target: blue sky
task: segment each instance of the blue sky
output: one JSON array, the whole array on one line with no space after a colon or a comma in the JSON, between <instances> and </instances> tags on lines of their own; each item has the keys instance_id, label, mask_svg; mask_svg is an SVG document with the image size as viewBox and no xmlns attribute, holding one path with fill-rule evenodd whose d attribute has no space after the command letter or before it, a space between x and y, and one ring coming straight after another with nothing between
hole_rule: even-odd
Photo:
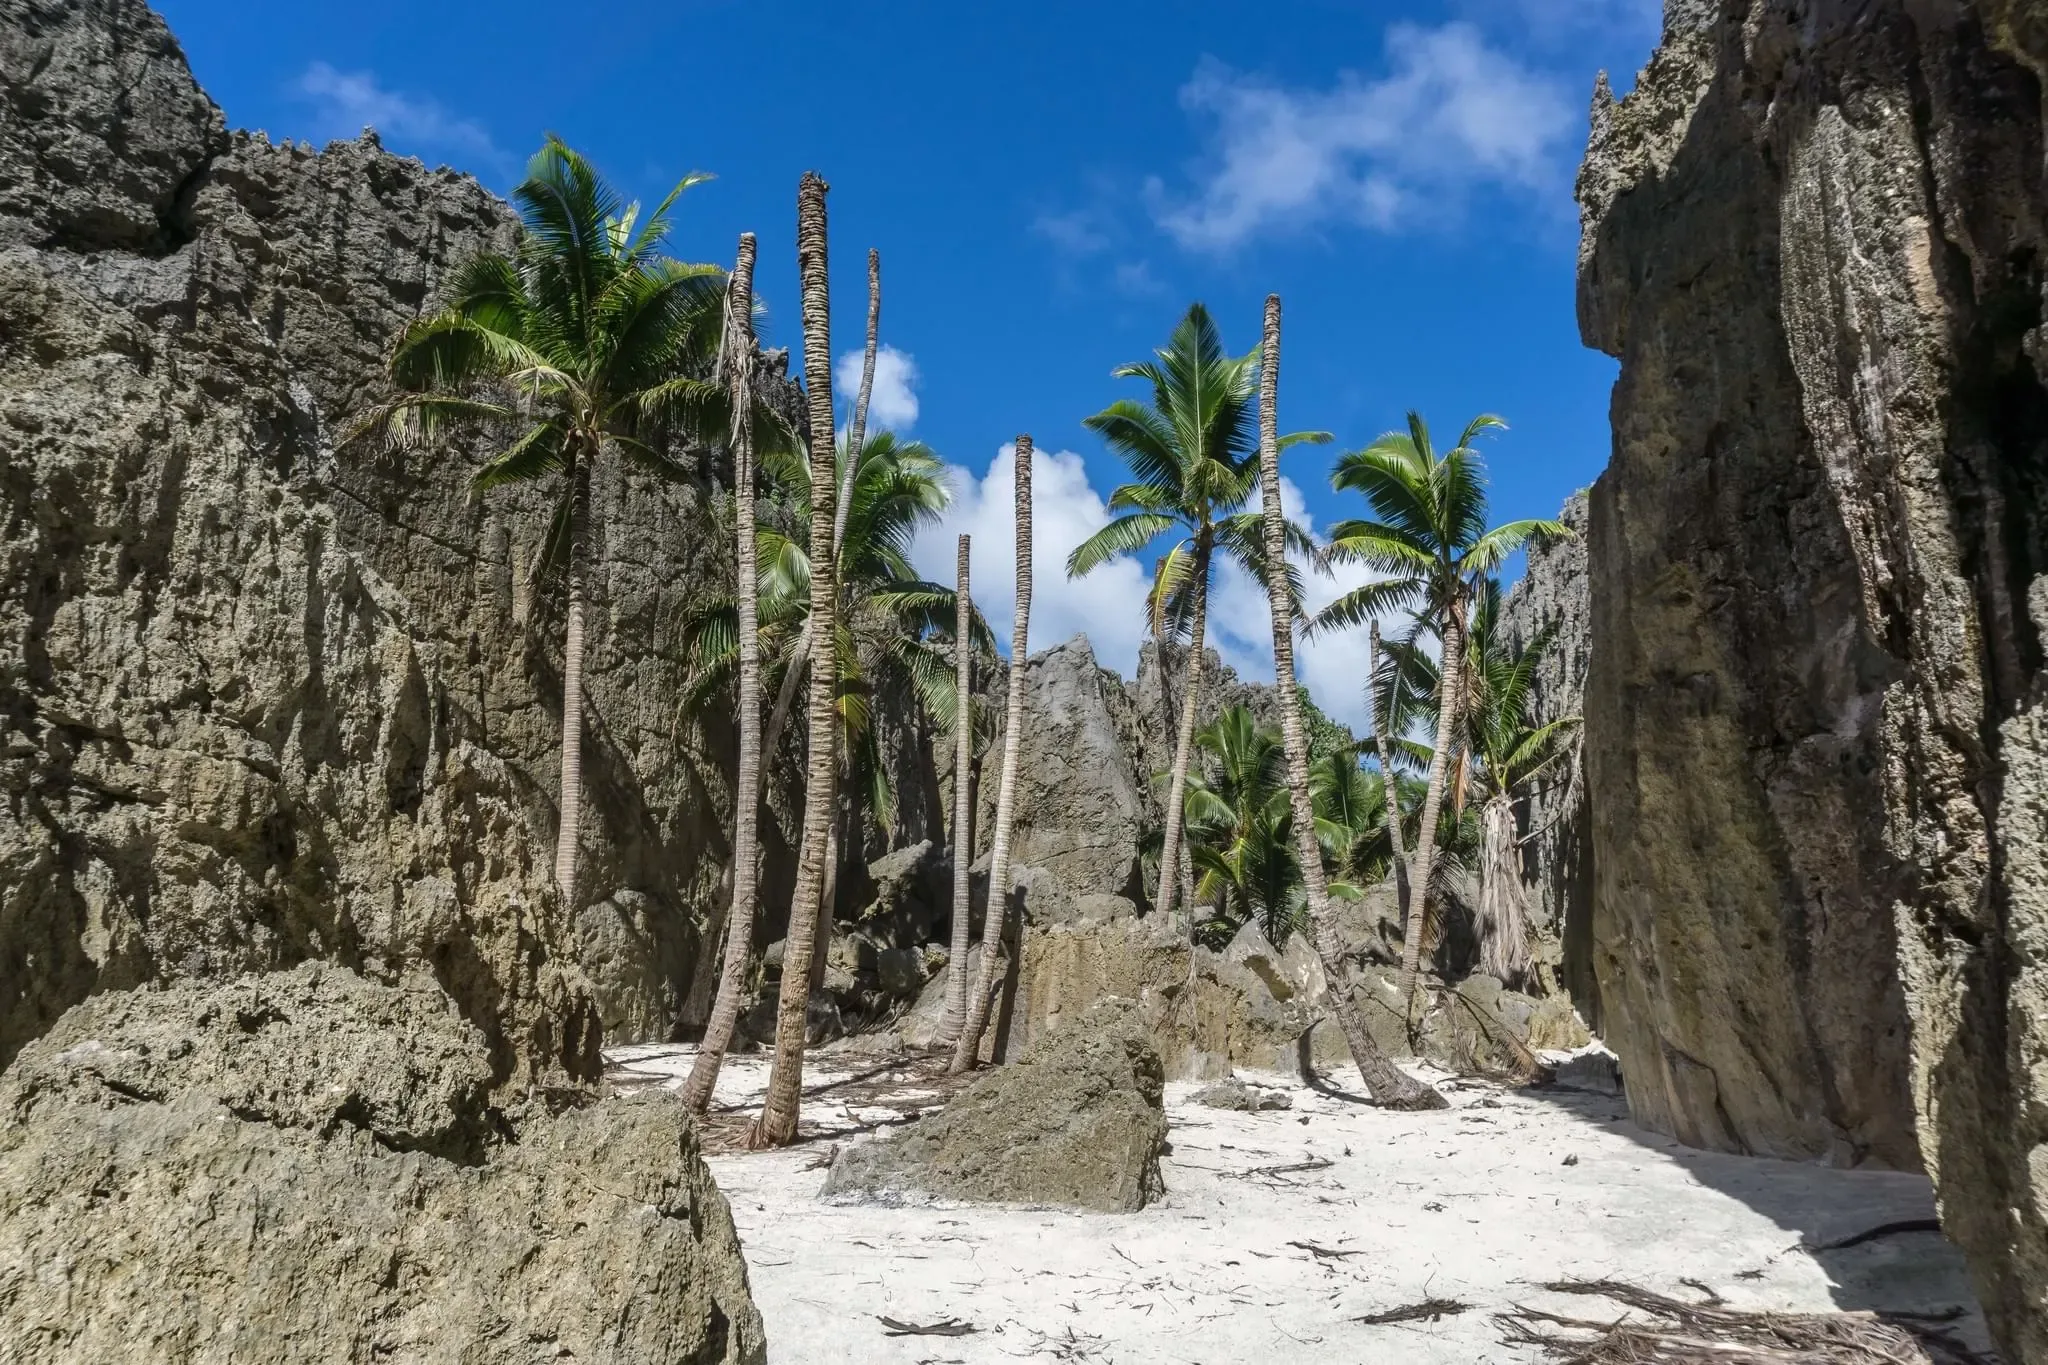
<instances>
[{"instance_id":1,"label":"blue sky","mask_svg":"<svg viewBox=\"0 0 2048 1365\"><path fill-rule=\"evenodd\" d=\"M1080 421L1135 386L1110 380L1111 367L1160 345L1190 300L1208 303L1235 351L1255 345L1263 295L1278 290L1286 304L1282 426L1333 430L1340 449L1361 445L1417 407L1440 429L1493 410L1512 425L1491 447L1495 518L1547 515L1605 464L1612 362L1579 346L1574 311L1575 210L1569 192L1596 70L1626 90L1656 39L1658 0L1275 0L1258 7L1201 2L833 5L621 0L589 20L525 0L443 3L307 0L254 12L243 0L159 0L201 80L235 125L320 142L375 124L388 147L508 187L544 131L558 131L631 192L652 199L691 169L719 177L686 197L671 245L678 256L728 262L738 231L758 233L770 342L798 347L793 236L795 183L811 167L830 180L836 353L859 346L869 245L883 252L885 346L876 415L929 442L958 469L955 522L920 548L929 573L950 578L954 529L974 532L977 599L1008 632L1008 439L1029 430L1038 444L1035 648L1086 629L1106 665L1133 670L1144 571L1127 562L1081 584L1064 583L1065 550L1094 527L1121 470ZM1242 672L1262 672L1263 595L1228 574L1215 594L1220 645ZM1303 673L1327 709L1356 722L1364 642L1338 639L1308 649ZM1319 528L1352 510L1326 486L1330 447L1290 454L1291 501Z\"/></svg>"}]
</instances>

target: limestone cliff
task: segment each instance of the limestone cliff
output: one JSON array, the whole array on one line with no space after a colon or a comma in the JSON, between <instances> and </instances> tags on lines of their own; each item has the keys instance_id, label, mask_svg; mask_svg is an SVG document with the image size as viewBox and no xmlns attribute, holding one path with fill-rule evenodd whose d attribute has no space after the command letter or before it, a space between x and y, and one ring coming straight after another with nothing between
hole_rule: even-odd
<instances>
[{"instance_id":1,"label":"limestone cliff","mask_svg":"<svg viewBox=\"0 0 2048 1365\"><path fill-rule=\"evenodd\" d=\"M1586 773L1592 794L1595 956L1604 1018L1638 1118L1696 1144L1798 1157L1928 1166L2009 1359L2048 1361L2048 1006L2048 823L2042 636L2048 623L2048 341L2042 329L2048 237L2042 91L2048 36L2038 5L1887 0L1671 0L1663 45L1625 101L1597 91L1582 199L1581 320L1587 342L1619 357L1612 466L1593 491Z\"/></svg>"},{"instance_id":2,"label":"limestone cliff","mask_svg":"<svg viewBox=\"0 0 2048 1365\"><path fill-rule=\"evenodd\" d=\"M133 0L0 0L0 815L0 1062L87 993L156 978L214 976L326 957L385 980L424 964L491 1038L501 1081L553 1071L594 1078L598 1017L628 1035L670 1028L699 953L695 927L719 873L729 743L676 725L680 617L717 571L700 485L656 486L615 472L599 479L585 862L590 903L559 908L550 881L559 703L556 603L526 572L545 517L539 494L476 500L466 486L475 450L391 462L337 446L336 429L377 395L381 361L398 326L431 303L440 274L478 248L510 242L511 212L469 178L384 154L372 135L319 152L227 131L159 17Z\"/></svg>"}]
</instances>

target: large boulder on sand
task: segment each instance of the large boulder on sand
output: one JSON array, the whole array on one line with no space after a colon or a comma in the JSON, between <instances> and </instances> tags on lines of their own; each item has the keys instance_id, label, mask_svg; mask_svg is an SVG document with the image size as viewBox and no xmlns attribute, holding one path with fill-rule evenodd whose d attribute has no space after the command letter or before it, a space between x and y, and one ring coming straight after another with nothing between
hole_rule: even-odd
<instances>
[{"instance_id":1,"label":"large boulder on sand","mask_svg":"<svg viewBox=\"0 0 2048 1365\"><path fill-rule=\"evenodd\" d=\"M889 1201L921 1195L980 1202L1059 1206L1111 1212L1133 1212L1164 1191L1158 1162L1166 1140L1162 1065L1137 1008L1129 1001L1105 1000L1090 1009L1070 1027L1046 1036L1013 1062L986 1072L961 1091L939 1114L904 1130L851 1146L838 1156L826 1181L825 1196Z\"/></svg>"},{"instance_id":2,"label":"large boulder on sand","mask_svg":"<svg viewBox=\"0 0 2048 1365\"><path fill-rule=\"evenodd\" d=\"M383 1359L529 1363L538 1359L750 1365L766 1360L763 1336L727 1206L705 1168L681 1103L664 1093L586 1104L575 1090L509 1115L487 1105L492 1071L484 1038L429 980L382 986L330 965L309 964L289 973L97 996L70 1010L0 1078L0 1335L11 1361L199 1360L252 1365Z\"/></svg>"}]
</instances>

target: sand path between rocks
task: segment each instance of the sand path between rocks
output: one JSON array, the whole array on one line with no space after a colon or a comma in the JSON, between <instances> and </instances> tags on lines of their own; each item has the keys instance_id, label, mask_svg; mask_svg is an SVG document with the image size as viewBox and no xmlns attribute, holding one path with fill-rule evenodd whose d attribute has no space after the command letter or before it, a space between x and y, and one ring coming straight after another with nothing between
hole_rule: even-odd
<instances>
[{"instance_id":1,"label":"sand path between rocks","mask_svg":"<svg viewBox=\"0 0 2048 1365\"><path fill-rule=\"evenodd\" d=\"M805 1143L773 1153L715 1153L709 1163L731 1204L777 1365L932 1365L1026 1360L1229 1365L1233 1362L1440 1362L1444 1365L1537 1361L1530 1347L1504 1345L1492 1313L1522 1303L1605 1320L1620 1314L1604 1301L1545 1294L1544 1280L1613 1278L1689 1299L1704 1285L1740 1308L1816 1311L1858 1307L1921 1312L1968 1306L1959 1334L1983 1341L1961 1257L1935 1232L1896 1233L1819 1254L1800 1249L1892 1222L1933 1216L1929 1182L1914 1174L1842 1170L1693 1151L1629 1123L1624 1101L1603 1095L1448 1081L1452 1111L1420 1115L1383 1112L1284 1075L1239 1074L1290 1093L1294 1109L1241 1114L1192 1105L1193 1083L1168 1085L1167 1199L1134 1215L1082 1214L1050 1209L833 1205L817 1198L831 1144L859 1140L934 1095L875 1073L878 1060L826 1049L806 1071ZM618 1086L680 1085L694 1055L687 1046L612 1049L612 1079ZM724 1067L713 1124L733 1127L766 1085L766 1057L739 1056ZM1470 1310L1432 1320L1373 1327L1355 1319L1429 1298L1457 1300ZM976 1328L965 1336L891 1336L881 1318L926 1325L957 1319Z\"/></svg>"}]
</instances>

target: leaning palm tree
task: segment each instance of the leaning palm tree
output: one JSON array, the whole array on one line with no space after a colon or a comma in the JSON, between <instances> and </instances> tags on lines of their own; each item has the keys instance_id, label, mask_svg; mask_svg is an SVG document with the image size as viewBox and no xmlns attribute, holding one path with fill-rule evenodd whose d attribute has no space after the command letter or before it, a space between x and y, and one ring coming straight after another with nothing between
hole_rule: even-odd
<instances>
[{"instance_id":1,"label":"leaning palm tree","mask_svg":"<svg viewBox=\"0 0 2048 1365\"><path fill-rule=\"evenodd\" d=\"M1013 479L1015 502L1015 598L1002 755L999 776L981 960L949 1066L949 1073L961 1074L974 1068L988 1015L1010 903L1010 850L1024 709L1028 653L1028 633L1033 583L1032 463L1034 447L1031 435L1019 434L1014 444ZM955 724L965 724L969 718L960 717Z\"/></svg>"},{"instance_id":2,"label":"leaning palm tree","mask_svg":"<svg viewBox=\"0 0 2048 1365\"><path fill-rule=\"evenodd\" d=\"M477 490L558 477L564 490L536 567L566 567L561 789L555 875L565 906L576 901L582 779L581 753L591 477L598 462L618 457L670 476L680 472L660 448L665 435L715 440L727 431L725 395L707 376L720 343L724 276L716 266L687 264L659 255L676 198L706 176L686 176L644 220L575 152L551 134L512 193L523 227L515 253L480 252L453 273L442 310L409 324L398 339L388 370L402 395L372 412L352 435L378 430L395 446L431 440L448 428L486 428L511 438L473 477Z\"/></svg>"},{"instance_id":3,"label":"leaning palm tree","mask_svg":"<svg viewBox=\"0 0 2048 1365\"><path fill-rule=\"evenodd\" d=\"M1328 983L1332 1008L1369 1093L1380 1104L1403 1109L1438 1109L1448 1107L1443 1095L1397 1068L1376 1044L1352 995L1352 983L1345 970L1344 950L1331 907L1312 808L1309 751L1293 660L1293 630L1298 609L1284 573L1287 531L1280 494L1277 392L1280 351L1280 300L1269 294L1265 307L1261 357L1258 465L1266 583L1274 646L1276 691L1279 701L1294 833L1312 941Z\"/></svg>"},{"instance_id":4,"label":"leaning palm tree","mask_svg":"<svg viewBox=\"0 0 2048 1365\"><path fill-rule=\"evenodd\" d=\"M735 827L730 878L732 888L717 992L700 1047L685 1086L685 1100L696 1113L706 1111L737 1023L745 987L746 964L757 911L758 883L757 853L761 779L760 661L756 561L756 471L751 413L755 341L752 324L752 285L756 253L755 234L745 232L740 238L735 269L730 277L719 369L730 395L736 537L736 619L738 759L734 789Z\"/></svg>"},{"instance_id":5,"label":"leaning palm tree","mask_svg":"<svg viewBox=\"0 0 2048 1365\"><path fill-rule=\"evenodd\" d=\"M1399 989L1411 1015L1436 864L1439 819L1447 771L1457 751L1465 697L1463 671L1469 606L1475 589L1531 537L1562 537L1570 532L1557 521L1523 520L1488 529L1484 461L1474 443L1482 433L1506 427L1498 417L1480 416L1467 425L1453 449L1438 455L1421 415L1410 412L1406 431L1389 432L1366 448L1342 456L1332 477L1333 487L1365 496L1374 517L1345 521L1332 528L1328 554L1333 561L1355 563L1386 576L1342 596L1321 612L1313 624L1320 630L1362 625L1390 611L1407 609L1432 626L1443 642L1444 667L1417 845L1406 883L1421 905L1402 905L1405 927Z\"/></svg>"},{"instance_id":6,"label":"leaning palm tree","mask_svg":"<svg viewBox=\"0 0 2048 1365\"><path fill-rule=\"evenodd\" d=\"M1173 532L1177 540L1158 562L1150 601L1155 637L1166 639L1169 617L1184 617L1187 630L1186 669L1168 791L1155 909L1164 917L1173 911L1181 855L1184 800L1204 667L1207 603L1213 558L1218 547L1239 560L1255 577L1262 576L1265 551L1260 520L1243 512L1258 479L1258 449L1252 408L1257 351L1233 358L1224 352L1219 332L1204 305L1194 303L1153 361L1119 365L1113 376L1146 380L1153 388L1151 406L1123 399L1083 422L1126 460L1136 478L1114 490L1107 507L1120 516L1072 551L1066 569L1077 578L1118 556L1135 553L1159 537ZM1278 438L1281 447L1330 440L1329 433L1305 432ZM1295 530L1282 542L1301 549L1304 538Z\"/></svg>"},{"instance_id":7,"label":"leaning palm tree","mask_svg":"<svg viewBox=\"0 0 2048 1365\"><path fill-rule=\"evenodd\" d=\"M763 1108L746 1137L751 1148L785 1145L796 1138L809 999L809 978L817 918L822 908L825 844L835 799L837 725L835 676L832 669L812 668L808 690L808 747L802 847L788 922L778 1013L775 1052ZM798 239L809 443L809 561L811 626L822 638L832 638L838 609L834 535L835 474L827 248L826 183L814 172L806 172L799 186Z\"/></svg>"}]
</instances>

